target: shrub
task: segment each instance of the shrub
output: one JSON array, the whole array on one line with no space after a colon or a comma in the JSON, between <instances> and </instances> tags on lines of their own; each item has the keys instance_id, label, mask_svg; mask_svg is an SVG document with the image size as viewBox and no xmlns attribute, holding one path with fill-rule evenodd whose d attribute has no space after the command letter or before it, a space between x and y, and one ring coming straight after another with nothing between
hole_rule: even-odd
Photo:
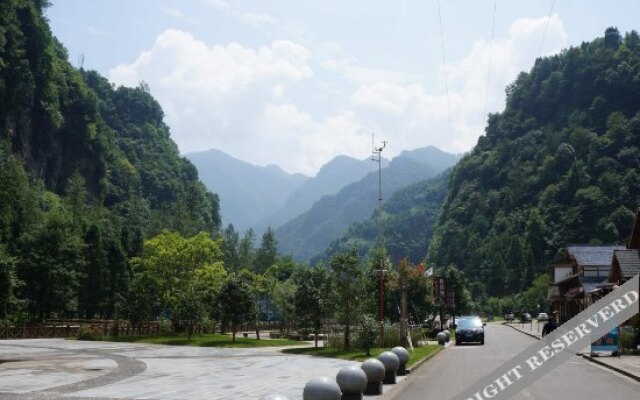
<instances>
[{"instance_id":1,"label":"shrub","mask_svg":"<svg viewBox=\"0 0 640 400\"><path fill-rule=\"evenodd\" d=\"M367 356L371 355L370 354L370 350L376 342L378 335L378 325L376 321L369 315L365 315L362 319L359 329L357 340L359 347L366 352Z\"/></svg>"},{"instance_id":2,"label":"shrub","mask_svg":"<svg viewBox=\"0 0 640 400\"><path fill-rule=\"evenodd\" d=\"M93 341L100 340L100 336L95 334L93 330L89 327L83 326L81 326L78 331L77 339L80 340L89 341Z\"/></svg>"}]
</instances>

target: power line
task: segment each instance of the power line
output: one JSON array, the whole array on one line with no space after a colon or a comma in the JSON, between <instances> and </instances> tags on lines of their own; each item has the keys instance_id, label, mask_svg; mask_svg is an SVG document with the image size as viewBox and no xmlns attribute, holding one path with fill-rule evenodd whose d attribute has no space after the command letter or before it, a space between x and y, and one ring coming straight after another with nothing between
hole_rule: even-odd
<instances>
[{"instance_id":1,"label":"power line","mask_svg":"<svg viewBox=\"0 0 640 400\"><path fill-rule=\"evenodd\" d=\"M445 52L445 48L443 34L443 26L442 21L440 0L437 1L438 7L438 12L440 32L441 42L442 59L444 72L444 76L445 86L447 98L447 109L449 129L449 134L451 140L453 138L452 131L452 127L450 105L450 98L449 93L447 73Z\"/></svg>"},{"instance_id":2,"label":"power line","mask_svg":"<svg viewBox=\"0 0 640 400\"><path fill-rule=\"evenodd\" d=\"M487 81L485 97L485 102L483 116L486 116L488 106L489 90L491 78L491 74L492 54L494 38L495 26L496 15L497 5L497 0L495 0L494 3L493 17L491 35L490 53L489 56L488 74Z\"/></svg>"},{"instance_id":3,"label":"power line","mask_svg":"<svg viewBox=\"0 0 640 400\"><path fill-rule=\"evenodd\" d=\"M546 22L539 50L538 58L540 58L542 50L546 35L550 19L554 9L555 4L555 0L553 0L552 3Z\"/></svg>"}]
</instances>

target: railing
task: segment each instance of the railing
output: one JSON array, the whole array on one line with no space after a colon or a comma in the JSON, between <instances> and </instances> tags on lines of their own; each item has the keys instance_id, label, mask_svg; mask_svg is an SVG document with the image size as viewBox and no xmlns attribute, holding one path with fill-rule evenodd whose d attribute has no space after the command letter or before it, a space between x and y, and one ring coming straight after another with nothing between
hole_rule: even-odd
<instances>
[{"instance_id":1,"label":"railing","mask_svg":"<svg viewBox=\"0 0 640 400\"><path fill-rule=\"evenodd\" d=\"M40 324L22 325L0 325L0 339L43 338L58 338L77 337L81 332L86 332L96 337L103 336L147 336L160 334L162 324L158 321L150 321L135 325L126 320L108 320L74 319L65 320L61 319L52 319ZM279 331L283 329L287 332L295 331L295 327L291 322L284 325L279 321L259 321L258 327L260 331ZM192 334L205 333L213 333L221 327L208 325L200 325L196 324L193 328ZM238 332L254 332L256 327L254 322L240 324Z\"/></svg>"}]
</instances>

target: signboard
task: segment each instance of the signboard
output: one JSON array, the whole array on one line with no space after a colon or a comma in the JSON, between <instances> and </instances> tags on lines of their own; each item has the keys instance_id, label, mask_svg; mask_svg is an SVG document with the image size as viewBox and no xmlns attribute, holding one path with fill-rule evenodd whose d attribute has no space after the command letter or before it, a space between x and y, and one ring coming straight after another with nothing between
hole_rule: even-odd
<instances>
[{"instance_id":1,"label":"signboard","mask_svg":"<svg viewBox=\"0 0 640 400\"><path fill-rule=\"evenodd\" d=\"M437 300L447 301L446 300L446 286L445 279L441 277L434 277L433 280L433 298Z\"/></svg>"},{"instance_id":2,"label":"signboard","mask_svg":"<svg viewBox=\"0 0 640 400\"><path fill-rule=\"evenodd\" d=\"M455 292L453 288L447 287L447 292L446 301L447 307L452 308L450 309L455 309L456 303L456 299Z\"/></svg>"},{"instance_id":3,"label":"signboard","mask_svg":"<svg viewBox=\"0 0 640 400\"><path fill-rule=\"evenodd\" d=\"M608 333L604 336L592 342L591 349L591 353L602 352L618 352L620 349L620 327L615 327Z\"/></svg>"}]
</instances>

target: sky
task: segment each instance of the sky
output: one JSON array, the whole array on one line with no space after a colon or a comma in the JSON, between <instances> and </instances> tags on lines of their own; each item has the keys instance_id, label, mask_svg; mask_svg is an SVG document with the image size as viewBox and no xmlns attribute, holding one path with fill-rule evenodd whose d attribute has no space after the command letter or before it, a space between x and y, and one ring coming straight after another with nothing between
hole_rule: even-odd
<instances>
[{"instance_id":1,"label":"sky","mask_svg":"<svg viewBox=\"0 0 640 400\"><path fill-rule=\"evenodd\" d=\"M162 107L173 138L182 154L214 148L256 165L278 165L287 172L314 175L321 166L340 153L362 159L371 154L373 133L377 145L388 140L383 155L389 159L402 151L432 145L456 154L470 150L484 132L487 115L504 110L505 88L522 71L530 71L537 57L555 54L565 48L602 36L607 27L615 26L622 32L640 29L640 4L635 0L604 1L588 0L395 0L54 0L46 13L55 36L67 47L71 64L97 70L115 85L136 86L144 80Z\"/></svg>"}]
</instances>

